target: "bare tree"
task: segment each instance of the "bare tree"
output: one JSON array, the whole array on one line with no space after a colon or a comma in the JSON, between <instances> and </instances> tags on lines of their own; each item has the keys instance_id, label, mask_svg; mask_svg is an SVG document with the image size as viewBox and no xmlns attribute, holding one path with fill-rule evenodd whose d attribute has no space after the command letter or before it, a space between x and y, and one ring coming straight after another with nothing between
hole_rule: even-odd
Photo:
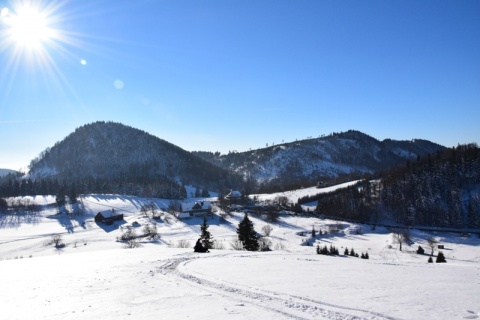
<instances>
[{"instance_id":1,"label":"bare tree","mask_svg":"<svg viewBox=\"0 0 480 320\"><path fill-rule=\"evenodd\" d=\"M399 250L402 251L402 246L403 244L407 244L410 240L410 237L408 231L401 229L394 229L392 234L394 242L399 244Z\"/></svg>"},{"instance_id":2,"label":"bare tree","mask_svg":"<svg viewBox=\"0 0 480 320\"><path fill-rule=\"evenodd\" d=\"M267 237L271 235L270 234L273 229L270 225L266 225L262 227L262 231L264 232Z\"/></svg>"},{"instance_id":3,"label":"bare tree","mask_svg":"<svg viewBox=\"0 0 480 320\"><path fill-rule=\"evenodd\" d=\"M434 251L435 247L438 242L434 237L429 237L428 236L427 241L428 244L431 249L431 255L433 256Z\"/></svg>"},{"instance_id":4,"label":"bare tree","mask_svg":"<svg viewBox=\"0 0 480 320\"><path fill-rule=\"evenodd\" d=\"M62 236L59 234L55 234L53 235L52 236L51 241L56 248L63 247L64 245L62 241Z\"/></svg>"}]
</instances>

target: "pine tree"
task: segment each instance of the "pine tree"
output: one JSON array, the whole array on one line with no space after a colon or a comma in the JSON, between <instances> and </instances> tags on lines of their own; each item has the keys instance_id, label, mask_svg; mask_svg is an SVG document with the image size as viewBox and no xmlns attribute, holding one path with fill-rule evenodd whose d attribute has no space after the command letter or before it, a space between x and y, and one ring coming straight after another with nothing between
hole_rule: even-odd
<instances>
[{"instance_id":1,"label":"pine tree","mask_svg":"<svg viewBox=\"0 0 480 320\"><path fill-rule=\"evenodd\" d=\"M253 227L253 224L248 217L249 216L245 213L244 219L239 223L237 230L238 239L243 243L244 249L251 251L258 251L259 247L258 239L257 234Z\"/></svg>"},{"instance_id":2,"label":"pine tree","mask_svg":"<svg viewBox=\"0 0 480 320\"><path fill-rule=\"evenodd\" d=\"M314 227L312 227L311 235L313 239L314 238L316 237L316 231Z\"/></svg>"},{"instance_id":3,"label":"pine tree","mask_svg":"<svg viewBox=\"0 0 480 320\"><path fill-rule=\"evenodd\" d=\"M344 255L348 256L349 255L349 251L347 247L346 247L344 251Z\"/></svg>"},{"instance_id":4,"label":"pine tree","mask_svg":"<svg viewBox=\"0 0 480 320\"><path fill-rule=\"evenodd\" d=\"M56 202L59 207L64 206L66 203L66 196L63 190L64 189L60 189L60 190L56 196Z\"/></svg>"},{"instance_id":5,"label":"pine tree","mask_svg":"<svg viewBox=\"0 0 480 320\"><path fill-rule=\"evenodd\" d=\"M437 256L436 261L436 263L445 263L447 262L443 253L443 252L440 251Z\"/></svg>"},{"instance_id":6,"label":"pine tree","mask_svg":"<svg viewBox=\"0 0 480 320\"><path fill-rule=\"evenodd\" d=\"M212 249L213 247L214 241L213 243L212 237L209 231L208 230L209 225L207 223L207 219L205 215L204 217L203 224L200 226L201 230L201 237L200 235L201 242L204 248L208 249Z\"/></svg>"}]
</instances>

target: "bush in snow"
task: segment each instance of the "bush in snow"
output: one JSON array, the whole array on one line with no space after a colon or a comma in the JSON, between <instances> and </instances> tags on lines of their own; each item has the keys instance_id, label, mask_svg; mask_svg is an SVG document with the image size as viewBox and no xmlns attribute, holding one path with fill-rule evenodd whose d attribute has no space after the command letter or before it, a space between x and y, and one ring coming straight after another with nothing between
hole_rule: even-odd
<instances>
[{"instance_id":1,"label":"bush in snow","mask_svg":"<svg viewBox=\"0 0 480 320\"><path fill-rule=\"evenodd\" d=\"M141 245L138 241L137 239L131 239L127 240L124 247L128 249L135 248L137 248L141 246Z\"/></svg>"},{"instance_id":2,"label":"bush in snow","mask_svg":"<svg viewBox=\"0 0 480 320\"><path fill-rule=\"evenodd\" d=\"M317 254L328 255L339 255L339 251L338 250L335 246L331 245L330 244L330 248L328 248L325 244L323 247L317 246L316 252L317 250Z\"/></svg>"},{"instance_id":3,"label":"bush in snow","mask_svg":"<svg viewBox=\"0 0 480 320\"><path fill-rule=\"evenodd\" d=\"M272 246L272 242L268 239L266 238L260 238L258 242L259 246L259 251L270 251L273 249L269 248Z\"/></svg>"},{"instance_id":4,"label":"bush in snow","mask_svg":"<svg viewBox=\"0 0 480 320\"><path fill-rule=\"evenodd\" d=\"M224 250L225 248L224 242L223 241L215 240L214 239L213 245L213 249Z\"/></svg>"},{"instance_id":5,"label":"bush in snow","mask_svg":"<svg viewBox=\"0 0 480 320\"><path fill-rule=\"evenodd\" d=\"M416 252L418 254L424 254L425 251L424 250L421 246L419 246Z\"/></svg>"},{"instance_id":6,"label":"bush in snow","mask_svg":"<svg viewBox=\"0 0 480 320\"><path fill-rule=\"evenodd\" d=\"M433 263L433 260L431 256L430 256L428 260L428 263Z\"/></svg>"},{"instance_id":7,"label":"bush in snow","mask_svg":"<svg viewBox=\"0 0 480 320\"><path fill-rule=\"evenodd\" d=\"M230 245L233 250L237 250L239 251L244 250L243 244L240 240L236 239L233 239L230 243Z\"/></svg>"},{"instance_id":8,"label":"bush in snow","mask_svg":"<svg viewBox=\"0 0 480 320\"><path fill-rule=\"evenodd\" d=\"M443 253L443 252L440 251L437 256L436 261L436 263L445 263L447 262Z\"/></svg>"},{"instance_id":9,"label":"bush in snow","mask_svg":"<svg viewBox=\"0 0 480 320\"><path fill-rule=\"evenodd\" d=\"M266 225L262 227L262 230L267 237L271 235L270 234L273 229L270 225Z\"/></svg>"},{"instance_id":10,"label":"bush in snow","mask_svg":"<svg viewBox=\"0 0 480 320\"><path fill-rule=\"evenodd\" d=\"M54 234L56 235L52 235L51 242L56 248L60 248L65 246L65 245L62 241L62 236L59 234Z\"/></svg>"},{"instance_id":11,"label":"bush in snow","mask_svg":"<svg viewBox=\"0 0 480 320\"><path fill-rule=\"evenodd\" d=\"M143 227L143 232L146 237L150 240L154 240L153 241L160 239L160 234L159 236L156 223L155 223L152 224L148 224Z\"/></svg>"},{"instance_id":12,"label":"bush in snow","mask_svg":"<svg viewBox=\"0 0 480 320\"><path fill-rule=\"evenodd\" d=\"M122 241L127 241L136 238L137 236L134 229L130 227L127 227L123 232L120 237L121 242Z\"/></svg>"}]
</instances>

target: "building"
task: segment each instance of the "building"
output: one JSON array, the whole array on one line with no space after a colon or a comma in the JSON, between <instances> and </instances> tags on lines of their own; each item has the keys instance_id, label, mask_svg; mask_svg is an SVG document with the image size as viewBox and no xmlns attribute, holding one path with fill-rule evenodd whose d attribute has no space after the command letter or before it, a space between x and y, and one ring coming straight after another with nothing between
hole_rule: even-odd
<instances>
[{"instance_id":1,"label":"building","mask_svg":"<svg viewBox=\"0 0 480 320\"><path fill-rule=\"evenodd\" d=\"M212 209L211 204L209 201L195 201L197 202L192 202L182 203L181 206L181 211L178 216L178 218L183 218L196 217L203 216L206 214L210 214Z\"/></svg>"},{"instance_id":2,"label":"building","mask_svg":"<svg viewBox=\"0 0 480 320\"><path fill-rule=\"evenodd\" d=\"M114 209L106 211L97 213L95 217L95 222L99 223L103 223L109 225L113 224L114 221L120 221L124 218L123 214L116 214Z\"/></svg>"},{"instance_id":3,"label":"building","mask_svg":"<svg viewBox=\"0 0 480 320\"><path fill-rule=\"evenodd\" d=\"M240 191L232 190L231 191L231 192L225 196L225 199L231 201L240 200L242 199L242 195Z\"/></svg>"}]
</instances>

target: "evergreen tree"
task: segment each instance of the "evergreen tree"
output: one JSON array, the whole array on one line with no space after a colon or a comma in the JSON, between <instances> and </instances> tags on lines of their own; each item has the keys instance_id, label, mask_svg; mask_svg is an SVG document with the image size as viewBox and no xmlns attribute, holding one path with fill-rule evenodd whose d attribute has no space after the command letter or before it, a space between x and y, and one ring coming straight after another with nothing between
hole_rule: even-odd
<instances>
[{"instance_id":1,"label":"evergreen tree","mask_svg":"<svg viewBox=\"0 0 480 320\"><path fill-rule=\"evenodd\" d=\"M208 230L209 225L207 223L207 219L205 215L204 217L203 224L200 226L201 230L201 237L200 235L201 242L204 248L208 249L212 249L213 247L214 241L213 243L212 237L209 231Z\"/></svg>"},{"instance_id":2,"label":"evergreen tree","mask_svg":"<svg viewBox=\"0 0 480 320\"><path fill-rule=\"evenodd\" d=\"M316 237L316 231L314 227L312 227L311 235L313 239L314 238Z\"/></svg>"},{"instance_id":3,"label":"evergreen tree","mask_svg":"<svg viewBox=\"0 0 480 320\"><path fill-rule=\"evenodd\" d=\"M202 197L210 197L210 195L208 190L205 186L202 190Z\"/></svg>"},{"instance_id":4,"label":"evergreen tree","mask_svg":"<svg viewBox=\"0 0 480 320\"><path fill-rule=\"evenodd\" d=\"M259 247L258 239L257 234L253 227L253 224L248 217L249 216L245 213L244 219L240 222L238 226L237 231L238 238L243 244L244 249L251 251L258 251Z\"/></svg>"},{"instance_id":5,"label":"evergreen tree","mask_svg":"<svg viewBox=\"0 0 480 320\"><path fill-rule=\"evenodd\" d=\"M66 203L66 196L62 188L56 196L56 202L59 207L64 206Z\"/></svg>"},{"instance_id":6,"label":"evergreen tree","mask_svg":"<svg viewBox=\"0 0 480 320\"><path fill-rule=\"evenodd\" d=\"M76 189L75 184L73 183L70 189L69 197L70 201L70 203L74 204L77 203L78 199L78 195Z\"/></svg>"},{"instance_id":7,"label":"evergreen tree","mask_svg":"<svg viewBox=\"0 0 480 320\"><path fill-rule=\"evenodd\" d=\"M447 262L443 253L443 252L440 251L437 256L436 261L436 263L445 263Z\"/></svg>"},{"instance_id":8,"label":"evergreen tree","mask_svg":"<svg viewBox=\"0 0 480 320\"><path fill-rule=\"evenodd\" d=\"M428 263L433 263L433 260L431 256L430 256L428 260Z\"/></svg>"},{"instance_id":9,"label":"evergreen tree","mask_svg":"<svg viewBox=\"0 0 480 320\"><path fill-rule=\"evenodd\" d=\"M344 251L344 255L348 256L349 255L349 251L347 247L346 247Z\"/></svg>"}]
</instances>

